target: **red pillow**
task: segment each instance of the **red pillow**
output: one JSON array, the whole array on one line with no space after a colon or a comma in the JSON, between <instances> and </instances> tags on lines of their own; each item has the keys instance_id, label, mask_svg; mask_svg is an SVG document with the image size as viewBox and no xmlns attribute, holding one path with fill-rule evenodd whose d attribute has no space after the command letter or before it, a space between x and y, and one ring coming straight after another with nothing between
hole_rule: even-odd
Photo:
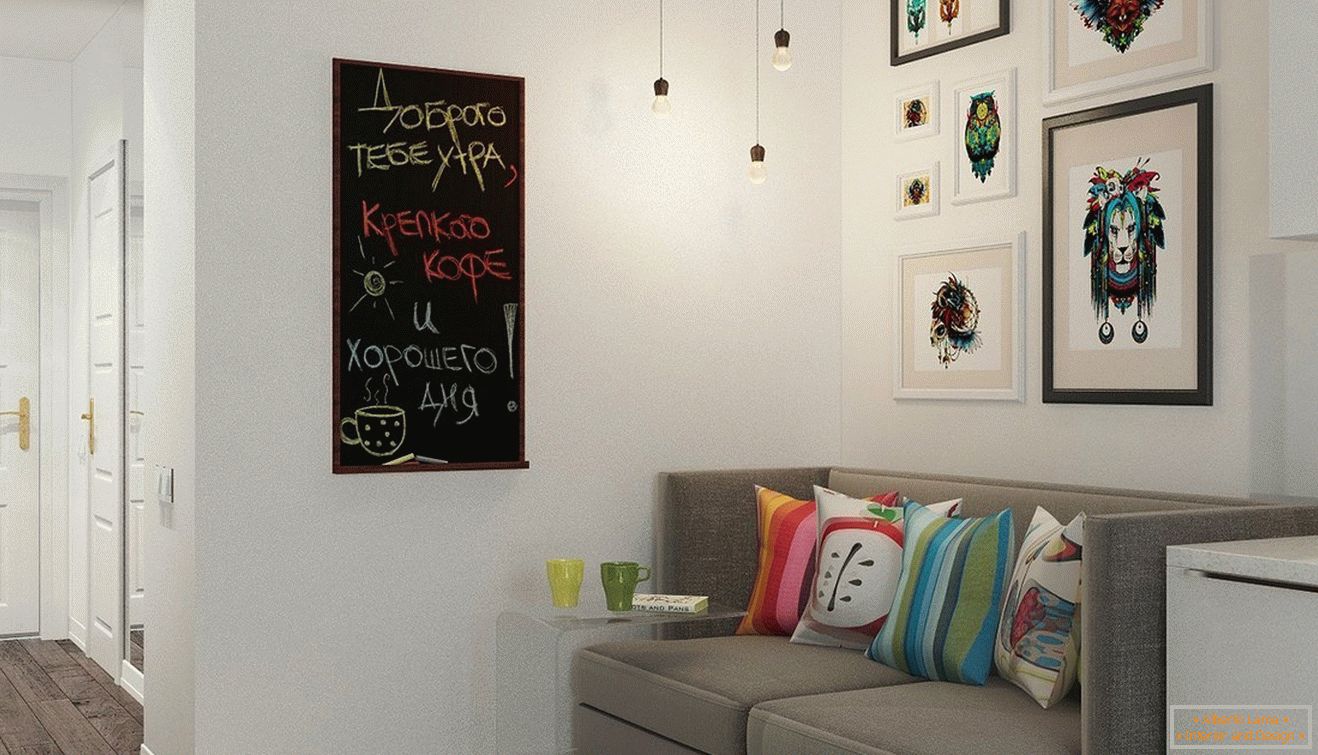
<instances>
[{"instance_id":1,"label":"red pillow","mask_svg":"<svg viewBox=\"0 0 1318 755\"><path fill-rule=\"evenodd\" d=\"M800 500L756 485L758 534L759 541L757 574L745 615L736 631L737 635L770 635L791 636L809 600L814 578L817 533L816 504L811 500ZM895 491L874 496L869 500L889 506L896 506L900 497Z\"/></svg>"}]
</instances>

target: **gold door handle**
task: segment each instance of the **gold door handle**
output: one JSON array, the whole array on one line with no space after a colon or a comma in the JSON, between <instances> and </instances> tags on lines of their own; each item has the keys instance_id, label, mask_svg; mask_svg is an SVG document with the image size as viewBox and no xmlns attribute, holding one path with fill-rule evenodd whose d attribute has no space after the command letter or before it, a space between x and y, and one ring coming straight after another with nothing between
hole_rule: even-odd
<instances>
[{"instance_id":1,"label":"gold door handle","mask_svg":"<svg viewBox=\"0 0 1318 755\"><path fill-rule=\"evenodd\" d=\"M129 415L132 416L145 417L145 412L138 410L129 410Z\"/></svg>"},{"instance_id":2,"label":"gold door handle","mask_svg":"<svg viewBox=\"0 0 1318 755\"><path fill-rule=\"evenodd\" d=\"M30 402L28 397L20 397L17 411L0 412L0 416L17 416L19 424L18 431L19 448L23 451L28 451L30 447Z\"/></svg>"},{"instance_id":3,"label":"gold door handle","mask_svg":"<svg viewBox=\"0 0 1318 755\"><path fill-rule=\"evenodd\" d=\"M80 415L81 420L88 421L88 449L90 454L95 455L95 421L94 398L89 398L89 408L87 412Z\"/></svg>"}]
</instances>

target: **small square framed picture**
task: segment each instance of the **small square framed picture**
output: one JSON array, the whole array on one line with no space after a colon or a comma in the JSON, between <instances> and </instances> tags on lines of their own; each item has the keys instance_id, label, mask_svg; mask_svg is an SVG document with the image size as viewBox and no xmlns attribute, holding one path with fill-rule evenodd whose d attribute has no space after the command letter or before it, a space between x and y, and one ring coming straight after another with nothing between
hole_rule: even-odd
<instances>
[{"instance_id":1,"label":"small square framed picture","mask_svg":"<svg viewBox=\"0 0 1318 755\"><path fill-rule=\"evenodd\" d=\"M1024 400L1025 365L1025 233L1010 237L908 248L897 252L894 279L894 399Z\"/></svg>"},{"instance_id":2,"label":"small square framed picture","mask_svg":"<svg viewBox=\"0 0 1318 755\"><path fill-rule=\"evenodd\" d=\"M898 174L896 181L896 205L895 218L900 220L937 215L940 211L939 198L940 168L939 163L935 162L928 166Z\"/></svg>"},{"instance_id":3,"label":"small square framed picture","mask_svg":"<svg viewBox=\"0 0 1318 755\"><path fill-rule=\"evenodd\" d=\"M953 205L1013 197L1016 193L1017 148L1019 133L1016 109L1016 68L964 81L955 87L951 126L953 139Z\"/></svg>"},{"instance_id":4,"label":"small square framed picture","mask_svg":"<svg viewBox=\"0 0 1318 755\"><path fill-rule=\"evenodd\" d=\"M894 106L895 139L901 141L938 135L940 129L939 118L939 83L935 81L899 92L895 95Z\"/></svg>"}]
</instances>

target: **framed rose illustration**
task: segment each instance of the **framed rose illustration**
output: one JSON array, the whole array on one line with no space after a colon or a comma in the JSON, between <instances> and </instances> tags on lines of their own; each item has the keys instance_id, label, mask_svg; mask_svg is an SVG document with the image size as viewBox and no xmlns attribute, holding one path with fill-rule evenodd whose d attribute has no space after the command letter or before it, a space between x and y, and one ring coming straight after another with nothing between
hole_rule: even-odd
<instances>
[{"instance_id":1,"label":"framed rose illustration","mask_svg":"<svg viewBox=\"0 0 1318 755\"><path fill-rule=\"evenodd\" d=\"M1016 237L905 249L897 254L894 281L894 397L900 399L965 399L1022 401L1024 397L1025 234Z\"/></svg>"},{"instance_id":2,"label":"framed rose illustration","mask_svg":"<svg viewBox=\"0 0 1318 755\"><path fill-rule=\"evenodd\" d=\"M1207 85L1050 118L1044 121L1043 401L1054 403L1188 404L1212 405L1212 86Z\"/></svg>"}]
</instances>

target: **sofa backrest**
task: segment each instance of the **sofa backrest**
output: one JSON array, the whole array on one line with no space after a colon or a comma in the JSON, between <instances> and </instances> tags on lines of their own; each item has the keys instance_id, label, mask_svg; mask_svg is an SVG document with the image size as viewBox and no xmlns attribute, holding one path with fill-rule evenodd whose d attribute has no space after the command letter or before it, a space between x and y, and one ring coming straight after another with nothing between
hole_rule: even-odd
<instances>
[{"instance_id":1,"label":"sofa backrest","mask_svg":"<svg viewBox=\"0 0 1318 755\"><path fill-rule=\"evenodd\" d=\"M931 503L957 497L964 498L963 516L982 516L1012 507L1018 547L1037 505L1042 505L1063 523L1082 511L1090 515L1248 505L1248 500L941 475L846 468L809 467L803 468L677 472L664 475L660 530L657 539L657 590L670 593L708 595L713 603L740 608L747 604L755 577L757 546L755 485L762 485L799 498L811 499L815 483L859 498L894 489L921 502ZM728 634L736 622L712 622L678 626L665 635L672 638Z\"/></svg>"},{"instance_id":2,"label":"sofa backrest","mask_svg":"<svg viewBox=\"0 0 1318 755\"><path fill-rule=\"evenodd\" d=\"M984 478L835 468L830 471L827 487L847 495L862 497L893 490L922 503L935 503L954 498L964 498L961 517L989 516L1006 508L1012 508L1017 548L1022 543L1036 507L1042 506L1064 524L1083 511L1087 515L1149 511L1169 511L1211 506L1236 505L1255 505L1244 499L1003 480Z\"/></svg>"}]
</instances>

